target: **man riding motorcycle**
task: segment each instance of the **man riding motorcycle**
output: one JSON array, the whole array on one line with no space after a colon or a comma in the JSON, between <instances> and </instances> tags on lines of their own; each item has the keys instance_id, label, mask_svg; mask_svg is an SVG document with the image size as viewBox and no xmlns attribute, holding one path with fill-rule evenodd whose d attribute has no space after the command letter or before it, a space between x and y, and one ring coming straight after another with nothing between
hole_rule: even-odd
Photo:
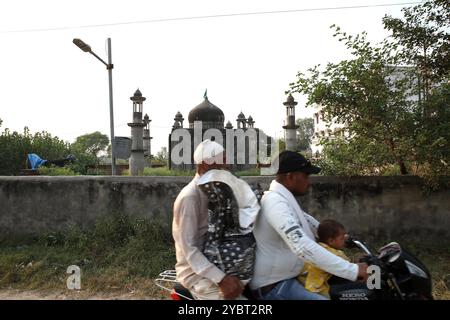
<instances>
[{"instance_id":1,"label":"man riding motorcycle","mask_svg":"<svg viewBox=\"0 0 450 320\"><path fill-rule=\"evenodd\" d=\"M313 165L300 154L292 151L284 151L279 154L276 179L272 181L269 191L265 193L261 201L261 211L255 223L254 234L256 241L256 257L254 275L250 285L253 294L257 299L320 300L327 299L318 294L307 291L301 283L296 279L305 261L313 264L319 268L338 277L354 281L358 279L365 280L368 276L366 263L351 263L331 253L316 243L317 227L319 223L301 209L295 197L306 193L309 185L309 175L320 173L320 168Z\"/></svg>"}]
</instances>

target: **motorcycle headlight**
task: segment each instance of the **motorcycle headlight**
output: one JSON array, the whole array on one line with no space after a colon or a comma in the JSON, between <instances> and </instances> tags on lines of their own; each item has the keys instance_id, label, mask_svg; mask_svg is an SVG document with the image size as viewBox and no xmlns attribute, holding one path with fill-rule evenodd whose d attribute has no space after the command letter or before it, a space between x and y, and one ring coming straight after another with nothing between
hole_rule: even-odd
<instances>
[{"instance_id":1,"label":"motorcycle headlight","mask_svg":"<svg viewBox=\"0 0 450 320\"><path fill-rule=\"evenodd\" d=\"M428 279L428 277L426 273L420 268L414 264L407 260L405 260L405 263L410 273L423 278Z\"/></svg>"}]
</instances>

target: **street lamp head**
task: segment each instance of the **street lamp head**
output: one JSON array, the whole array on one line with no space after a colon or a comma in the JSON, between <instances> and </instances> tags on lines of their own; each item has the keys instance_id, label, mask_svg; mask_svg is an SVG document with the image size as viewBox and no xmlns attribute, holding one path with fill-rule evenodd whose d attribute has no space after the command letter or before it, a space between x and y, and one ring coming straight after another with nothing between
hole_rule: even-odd
<instances>
[{"instance_id":1,"label":"street lamp head","mask_svg":"<svg viewBox=\"0 0 450 320\"><path fill-rule=\"evenodd\" d=\"M73 38L73 43L78 47L85 52L91 52L91 48L88 44L84 43L81 39L75 38L74 40Z\"/></svg>"}]
</instances>

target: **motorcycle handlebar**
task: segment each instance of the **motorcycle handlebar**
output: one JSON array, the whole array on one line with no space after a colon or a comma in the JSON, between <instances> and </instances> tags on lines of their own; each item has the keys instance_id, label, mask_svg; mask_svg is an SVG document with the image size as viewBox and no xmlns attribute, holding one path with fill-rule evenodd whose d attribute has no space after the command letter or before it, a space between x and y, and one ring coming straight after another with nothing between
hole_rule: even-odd
<instances>
[{"instance_id":1,"label":"motorcycle handlebar","mask_svg":"<svg viewBox=\"0 0 450 320\"><path fill-rule=\"evenodd\" d=\"M357 247L355 243L354 242L354 238L349 236L345 241L345 246L348 248L353 248Z\"/></svg>"},{"instance_id":2,"label":"motorcycle handlebar","mask_svg":"<svg viewBox=\"0 0 450 320\"><path fill-rule=\"evenodd\" d=\"M349 235L345 242L347 248L358 248L368 255L372 257L376 257L376 255L370 251L370 250L366 244L362 241L350 236Z\"/></svg>"},{"instance_id":3,"label":"motorcycle handlebar","mask_svg":"<svg viewBox=\"0 0 450 320\"><path fill-rule=\"evenodd\" d=\"M372 252L364 242L357 239L349 236L346 240L345 244L347 248L358 248L362 250L366 255L360 259L360 262L364 262L368 264L369 265L376 265L383 268L383 262L378 259L377 255Z\"/></svg>"}]
</instances>

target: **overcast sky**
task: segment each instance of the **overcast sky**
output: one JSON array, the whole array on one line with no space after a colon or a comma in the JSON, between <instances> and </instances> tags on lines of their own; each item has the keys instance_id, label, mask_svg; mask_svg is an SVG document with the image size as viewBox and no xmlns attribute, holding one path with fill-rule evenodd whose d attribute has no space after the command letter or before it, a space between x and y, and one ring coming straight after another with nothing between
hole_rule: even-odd
<instances>
[{"instance_id":1,"label":"overcast sky","mask_svg":"<svg viewBox=\"0 0 450 320\"><path fill-rule=\"evenodd\" d=\"M219 1L183 0L147 1L139 0L117 1L101 1L1 0L0 8L0 117L3 121L1 132L5 127L22 132L24 126L28 126L32 133L43 130L70 142L80 135L97 131L110 135L107 68L92 56L79 50L72 42L72 38L80 38L90 45L95 53L107 61L106 38L112 38L115 136L130 136L130 129L126 124L132 120L132 104L129 98L138 87L147 99L143 110L151 117L152 152L156 153L162 146L166 146L175 113L179 110L186 119L190 109L202 102L204 90L208 89L209 100L223 110L226 120L233 123L241 110L255 119L255 125L270 135L282 136L285 97L284 92L295 79L296 73L318 64L340 60L347 57L343 44L332 37L333 31L328 27L334 23L349 33L367 31L371 40L379 41L386 36L380 19L386 14L401 16L401 6L395 6L234 16L145 23L119 24L130 22L227 14L399 3L412 2L403 0L326 0L304 1L282 0L273 1L259 0L251 1L235 0ZM298 102L297 117L311 116L311 110L303 107L306 98L296 95ZM98 27L82 27L103 24L117 24Z\"/></svg>"}]
</instances>

